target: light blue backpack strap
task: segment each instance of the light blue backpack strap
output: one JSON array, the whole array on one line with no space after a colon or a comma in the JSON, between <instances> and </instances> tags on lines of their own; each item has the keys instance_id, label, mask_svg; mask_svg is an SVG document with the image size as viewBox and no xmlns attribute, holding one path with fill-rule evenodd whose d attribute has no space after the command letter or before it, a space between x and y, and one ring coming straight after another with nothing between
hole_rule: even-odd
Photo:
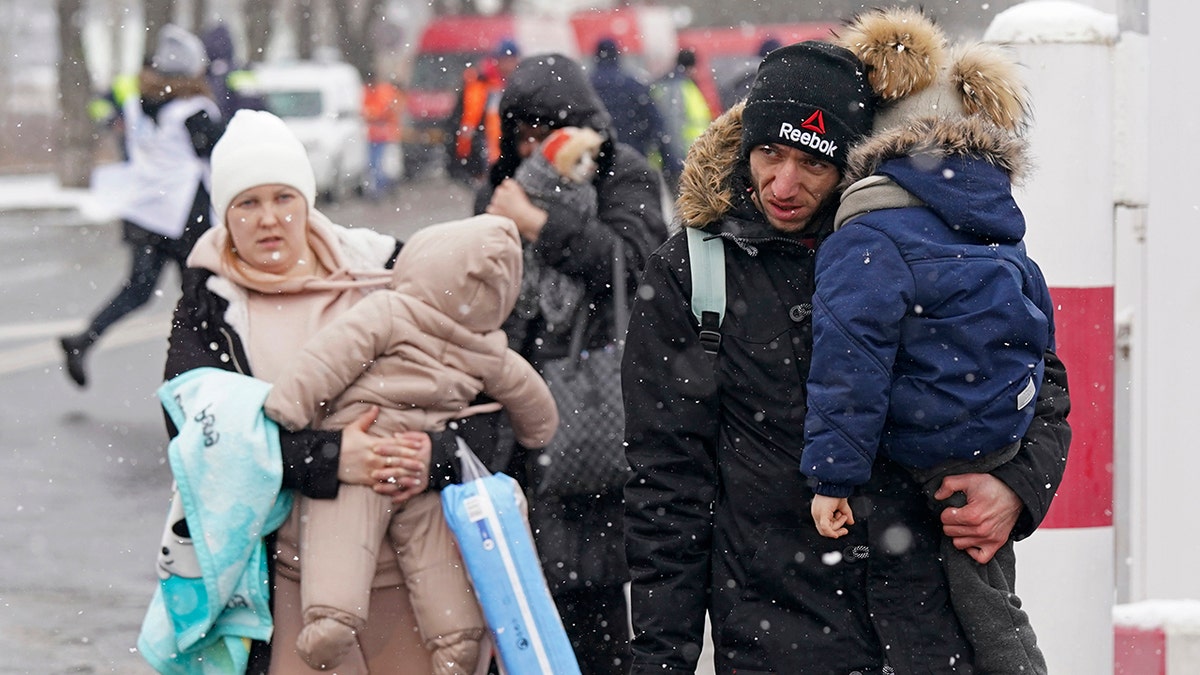
<instances>
[{"instance_id":1,"label":"light blue backpack strap","mask_svg":"<svg viewBox=\"0 0 1200 675\"><path fill-rule=\"evenodd\" d=\"M701 328L700 340L706 352L714 355L718 353L721 341L720 326L723 321L726 306L725 283L724 238L710 235L699 229L687 227L686 234L688 242L692 287L691 310Z\"/></svg>"}]
</instances>

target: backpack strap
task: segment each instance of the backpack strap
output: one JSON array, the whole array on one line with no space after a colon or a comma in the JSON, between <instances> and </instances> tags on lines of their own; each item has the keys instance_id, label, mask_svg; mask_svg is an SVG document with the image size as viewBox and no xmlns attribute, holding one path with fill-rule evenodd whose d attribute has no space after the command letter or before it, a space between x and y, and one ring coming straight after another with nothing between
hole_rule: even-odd
<instances>
[{"instance_id":1,"label":"backpack strap","mask_svg":"<svg viewBox=\"0 0 1200 675\"><path fill-rule=\"evenodd\" d=\"M691 310L700 327L700 341L706 353L716 355L719 351L721 340L720 326L723 321L726 306L725 283L724 241L722 237L710 235L697 228L687 227L686 231L692 281Z\"/></svg>"}]
</instances>

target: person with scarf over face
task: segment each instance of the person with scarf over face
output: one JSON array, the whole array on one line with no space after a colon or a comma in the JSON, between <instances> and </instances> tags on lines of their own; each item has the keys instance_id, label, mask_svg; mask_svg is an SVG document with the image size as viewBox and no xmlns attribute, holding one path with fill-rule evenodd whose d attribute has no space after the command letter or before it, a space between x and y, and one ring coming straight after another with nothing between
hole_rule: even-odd
<instances>
[{"instance_id":1,"label":"person with scarf over face","mask_svg":"<svg viewBox=\"0 0 1200 675\"><path fill-rule=\"evenodd\" d=\"M510 77L501 102L502 133L499 159L490 167L488 180L477 194L476 211L511 217L533 254L525 260L547 273L527 272L527 278L545 280L538 288L524 288L516 310L505 324L512 348L540 369L548 360L566 357L573 317L554 315L565 304L559 295L576 285L556 283L561 274L575 281L589 300L582 308L588 313L584 348L599 348L614 342L612 284L615 246L622 247L631 302L638 272L651 252L667 238L658 175L635 149L612 140L610 118L577 61L556 53L523 58ZM537 455L509 442L489 464L515 476L529 491L531 524L547 580L584 675L606 675L624 670L628 664L628 622L623 584L628 580L621 523L622 493L619 485L600 494L565 497L538 496L532 492L530 464ZM519 167L555 129L568 126L592 129L603 137L593 184L596 194L594 214L582 218L577 206L565 203L536 205L514 177Z\"/></svg>"},{"instance_id":2,"label":"person with scarf over face","mask_svg":"<svg viewBox=\"0 0 1200 675\"><path fill-rule=\"evenodd\" d=\"M1013 458L991 472L960 475L953 489L965 493L966 505L935 516L908 471L882 457L857 495L854 527L839 540L820 536L809 513L814 492L800 471L807 407L806 379L811 365L814 261L825 237L831 234L849 149L872 129L875 101L863 64L849 50L822 42L806 42L775 49L763 59L748 99L723 114L694 145L685 166L677 209L683 225L721 240L724 250L725 311L715 355L707 353L690 305L693 287L687 233L676 234L648 260L630 322L624 363L627 457L634 472L626 486L626 540L632 579L633 675L694 673L703 643L706 616L711 619L717 673L810 675L907 673L974 674L971 648L952 606L938 547L944 531L959 549L974 548L988 558L1012 536L1027 537L1044 517L1064 471L1069 432L1065 419L1069 407L1063 363L1049 350L1033 420Z\"/></svg>"}]
</instances>

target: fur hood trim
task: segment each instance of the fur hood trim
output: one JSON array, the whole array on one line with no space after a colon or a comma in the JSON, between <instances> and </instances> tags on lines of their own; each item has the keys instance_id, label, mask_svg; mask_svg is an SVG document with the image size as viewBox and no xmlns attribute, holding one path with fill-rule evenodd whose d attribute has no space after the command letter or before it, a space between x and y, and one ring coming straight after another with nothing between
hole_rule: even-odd
<instances>
[{"instance_id":1,"label":"fur hood trim","mask_svg":"<svg viewBox=\"0 0 1200 675\"><path fill-rule=\"evenodd\" d=\"M701 227L718 220L731 211L739 197L743 179L737 179L738 169L744 163L741 154L742 118L745 102L739 102L713 121L689 149L679 183L680 194L676 202L676 214L684 227Z\"/></svg>"},{"instance_id":2,"label":"fur hood trim","mask_svg":"<svg viewBox=\"0 0 1200 675\"><path fill-rule=\"evenodd\" d=\"M980 157L1006 172L1014 183L1019 184L1032 168L1026 141L977 116L961 118L927 117L911 121L908 125L869 137L851 150L842 183L844 187L875 173L884 161L901 157L925 155L940 156L958 155Z\"/></svg>"},{"instance_id":3,"label":"fur hood trim","mask_svg":"<svg viewBox=\"0 0 1200 675\"><path fill-rule=\"evenodd\" d=\"M139 74L139 91L142 97L149 101L162 103L179 98L185 98L193 96L203 96L212 99L212 93L204 76L191 77L175 75L165 75L150 68L143 68Z\"/></svg>"},{"instance_id":4,"label":"fur hood trim","mask_svg":"<svg viewBox=\"0 0 1200 675\"><path fill-rule=\"evenodd\" d=\"M932 84L939 68L944 64L946 37L942 31L916 8L893 8L868 11L855 18L837 37L837 43L854 53L867 68L871 86L884 102L890 102L903 98Z\"/></svg>"},{"instance_id":5,"label":"fur hood trim","mask_svg":"<svg viewBox=\"0 0 1200 675\"><path fill-rule=\"evenodd\" d=\"M883 102L876 119L876 130L898 126L908 119L931 115L948 116L981 116L1011 133L1023 133L1030 114L1029 95L1020 77L1019 66L1011 54L998 45L975 42L949 46L944 34L931 19L915 8L891 8L865 12L854 19L838 37L838 43L855 54L866 66L872 87Z\"/></svg>"}]
</instances>

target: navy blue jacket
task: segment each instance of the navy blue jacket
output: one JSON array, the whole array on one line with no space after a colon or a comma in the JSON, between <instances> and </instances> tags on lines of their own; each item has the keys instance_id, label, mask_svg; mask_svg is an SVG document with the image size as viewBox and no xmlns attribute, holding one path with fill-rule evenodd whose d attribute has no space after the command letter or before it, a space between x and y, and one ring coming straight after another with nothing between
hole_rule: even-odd
<instances>
[{"instance_id":1,"label":"navy blue jacket","mask_svg":"<svg viewBox=\"0 0 1200 675\"><path fill-rule=\"evenodd\" d=\"M1036 396L1042 380L1044 351L1055 350L1051 299L1040 268L1025 254L1025 220L1012 195L1010 178L1004 170L979 155L952 155L935 159L904 157L883 161L875 173L888 178L924 205L879 209L855 216L823 243L817 261L813 317L813 360L808 382L808 409L802 471L816 480L815 492L842 498L869 479L877 451L904 466L926 469L954 460L971 460L1020 440L1033 418Z\"/></svg>"}]
</instances>

